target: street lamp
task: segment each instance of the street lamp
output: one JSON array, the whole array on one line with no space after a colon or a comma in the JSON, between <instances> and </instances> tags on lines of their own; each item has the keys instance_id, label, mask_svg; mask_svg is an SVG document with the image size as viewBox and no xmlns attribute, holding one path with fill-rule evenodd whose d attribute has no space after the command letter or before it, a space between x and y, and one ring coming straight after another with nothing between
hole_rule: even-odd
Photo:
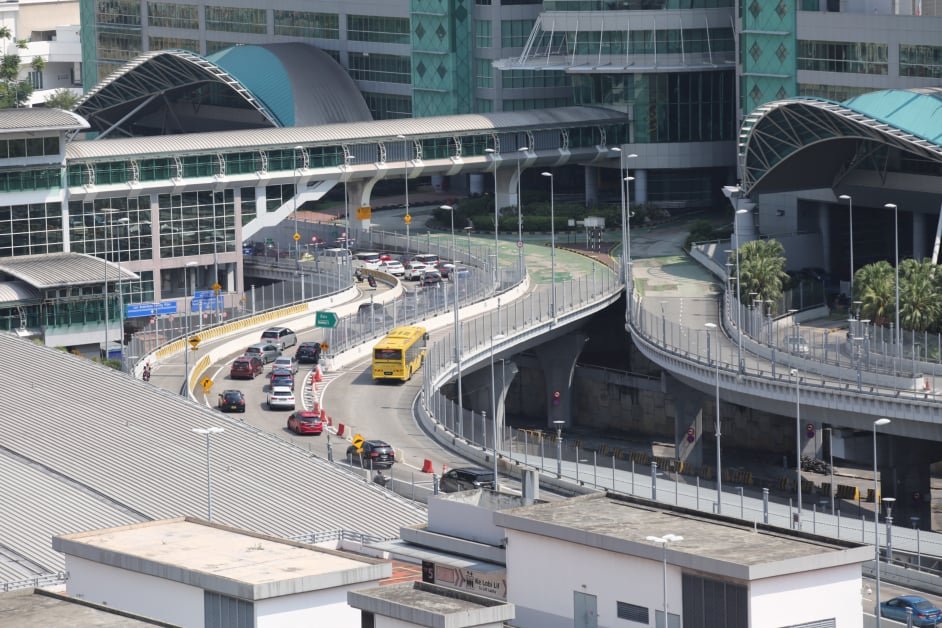
<instances>
[{"instance_id":1,"label":"street lamp","mask_svg":"<svg viewBox=\"0 0 942 628\"><path fill-rule=\"evenodd\" d=\"M550 179L551 203L551 264L552 286L551 315L555 321L557 311L556 306L556 284L555 261L555 224L554 201L554 183L553 174L549 172L542 172L541 175Z\"/></svg>"},{"instance_id":2,"label":"street lamp","mask_svg":"<svg viewBox=\"0 0 942 628\"><path fill-rule=\"evenodd\" d=\"M518 268L519 278L523 277L524 262L522 232L522 190L520 164L520 156L518 156L517 163L517 205L518 239L517 243L518 251ZM524 146L517 149L517 153L525 153L529 151L529 146Z\"/></svg>"},{"instance_id":3,"label":"street lamp","mask_svg":"<svg viewBox=\"0 0 942 628\"><path fill-rule=\"evenodd\" d=\"M409 254L410 250L410 230L411 216L409 212L410 208L409 200L408 173L409 160L408 140L406 136L398 133L397 138L403 140L403 154L404 172L405 194L405 215L404 220L406 227L406 253Z\"/></svg>"},{"instance_id":4,"label":"street lamp","mask_svg":"<svg viewBox=\"0 0 942 628\"><path fill-rule=\"evenodd\" d=\"M742 198L742 189L738 186L724 186L723 191L726 196L733 202L734 210L734 228L736 263L737 295L737 328L738 350L738 363L737 367L739 372L743 372L742 343L742 320L741 287L740 257L739 216L748 213L748 210L740 207L740 202Z\"/></svg>"},{"instance_id":5,"label":"street lamp","mask_svg":"<svg viewBox=\"0 0 942 628\"><path fill-rule=\"evenodd\" d=\"M196 261L186 262L184 269L184 289L185 329L183 350L184 352L184 383L181 391L181 395L187 398L189 397L189 372L188 357L190 348L188 345L190 329L190 310L192 306L192 298L188 305L187 300L191 293L189 286L189 272L187 269L199 265Z\"/></svg>"},{"instance_id":6,"label":"street lamp","mask_svg":"<svg viewBox=\"0 0 942 628\"><path fill-rule=\"evenodd\" d=\"M719 365L719 355L713 357L715 364L715 390L716 424L715 430L716 440L717 489L717 514L722 514L722 479L721 456L721 429L720 406ZM718 327L715 323L709 322L704 324L708 329L708 357L710 353L711 337L713 333ZM717 336L717 351L719 351L719 340Z\"/></svg>"},{"instance_id":7,"label":"street lamp","mask_svg":"<svg viewBox=\"0 0 942 628\"><path fill-rule=\"evenodd\" d=\"M294 231L294 236L296 248L296 260L300 260L300 240L298 228L297 199L300 192L299 187L300 168L295 164L294 172L295 174L295 181L293 199ZM299 145L293 147L293 157L296 157L298 151L303 151L303 147ZM303 157L301 167L303 168ZM218 277L214 282L218 282Z\"/></svg>"},{"instance_id":8,"label":"street lamp","mask_svg":"<svg viewBox=\"0 0 942 628\"><path fill-rule=\"evenodd\" d=\"M829 484L830 488L829 493L830 498L831 514L835 515L835 498L834 481L833 458L833 428L829 427L826 427L822 429L828 433L829 466Z\"/></svg>"},{"instance_id":9,"label":"street lamp","mask_svg":"<svg viewBox=\"0 0 942 628\"><path fill-rule=\"evenodd\" d=\"M841 194L839 199L848 201L849 209L849 232L850 254L850 298L853 299L854 295L853 287L854 279L854 267L853 246L854 242L853 233L853 203L852 196L847 194Z\"/></svg>"},{"instance_id":10,"label":"street lamp","mask_svg":"<svg viewBox=\"0 0 942 628\"><path fill-rule=\"evenodd\" d=\"M801 484L802 480L801 467L801 444L800 409L800 372L796 369L790 369L790 373L795 379L796 405L796 472L797 510L798 516L796 521L798 530L801 531L802 507L802 495Z\"/></svg>"},{"instance_id":11,"label":"street lamp","mask_svg":"<svg viewBox=\"0 0 942 628\"><path fill-rule=\"evenodd\" d=\"M621 206L622 234L622 253L623 279L626 292L626 319L630 319L631 305L630 278L630 266L631 262L630 247L630 182L635 178L627 176L626 167L626 160L636 158L637 154L631 153L626 156L620 147L614 147L610 149L619 153L619 171Z\"/></svg>"},{"instance_id":12,"label":"street lamp","mask_svg":"<svg viewBox=\"0 0 942 628\"><path fill-rule=\"evenodd\" d=\"M892 548L892 525L893 521L892 512L892 507L896 500L894 497L884 497L882 501L886 510L885 520L886 528L885 534L886 538L886 559L889 565L893 559Z\"/></svg>"},{"instance_id":13,"label":"street lamp","mask_svg":"<svg viewBox=\"0 0 942 628\"><path fill-rule=\"evenodd\" d=\"M562 444L562 428L566 421L556 420L552 422L556 427L557 435L556 439L557 457L557 478L561 478L562 473L561 472Z\"/></svg>"},{"instance_id":14,"label":"street lamp","mask_svg":"<svg viewBox=\"0 0 942 628\"><path fill-rule=\"evenodd\" d=\"M111 220L110 216L118 210L111 208L102 208L98 211L103 215L103 220L106 222L104 234L105 243L103 256L104 262L104 282L103 286L104 308L104 360L106 363L109 358L109 324L110 320L108 287L109 246L111 239Z\"/></svg>"},{"instance_id":15,"label":"street lamp","mask_svg":"<svg viewBox=\"0 0 942 628\"><path fill-rule=\"evenodd\" d=\"M900 325L900 302L899 253L898 211L897 204L888 203L883 206L889 209L893 209L894 213L895 266L895 316L896 338L895 336L897 358L899 357L901 348Z\"/></svg>"},{"instance_id":16,"label":"street lamp","mask_svg":"<svg viewBox=\"0 0 942 628\"><path fill-rule=\"evenodd\" d=\"M645 540L661 545L663 553L663 624L665 627L669 626L668 617L667 590L667 547L669 543L683 540L682 536L671 534L666 534L660 537L654 536L647 536Z\"/></svg>"},{"instance_id":17,"label":"street lamp","mask_svg":"<svg viewBox=\"0 0 942 628\"><path fill-rule=\"evenodd\" d=\"M498 423L495 380L494 361L494 343L505 339L507 335L501 334L496 334L491 338L490 351L491 383L491 413L493 424L493 460L494 488L495 492L499 490L498 473ZM503 379L500 385L504 386Z\"/></svg>"},{"instance_id":18,"label":"street lamp","mask_svg":"<svg viewBox=\"0 0 942 628\"><path fill-rule=\"evenodd\" d=\"M349 243L351 228L349 218L348 185L349 176L345 176L344 181L344 205L345 225L344 248L349 250ZM353 155L347 155L344 159L344 164L343 166L345 174L349 174L347 170L352 162L357 158Z\"/></svg>"},{"instance_id":19,"label":"street lamp","mask_svg":"<svg viewBox=\"0 0 942 628\"><path fill-rule=\"evenodd\" d=\"M461 339L458 297L459 274L457 270L456 243L455 239L454 220L455 207L447 205L441 205L440 209L450 212L451 223L452 257L455 267L452 275L454 307L454 331L455 359L457 371L457 397L458 419L458 435L463 437L462 384L461 351Z\"/></svg>"},{"instance_id":20,"label":"street lamp","mask_svg":"<svg viewBox=\"0 0 942 628\"><path fill-rule=\"evenodd\" d=\"M209 427L207 428L191 428L194 433L204 435L206 442L207 487L207 501L208 521L212 522L212 486L211 463L211 456L210 435L221 433L225 431L223 427Z\"/></svg>"},{"instance_id":21,"label":"street lamp","mask_svg":"<svg viewBox=\"0 0 942 628\"><path fill-rule=\"evenodd\" d=\"M499 214L498 191L498 159L499 155L498 151L492 148L486 148L485 152L491 155L494 162L494 246L495 250L494 257L494 283L499 289Z\"/></svg>"},{"instance_id":22,"label":"street lamp","mask_svg":"<svg viewBox=\"0 0 942 628\"><path fill-rule=\"evenodd\" d=\"M874 527L875 549L875 579L876 583L875 592L875 605L874 612L876 619L876 628L880 627L881 620L880 613L880 551L878 527L879 519L879 491L878 478L877 449L877 427L884 426L892 422L886 417L875 420L873 423L873 446L874 500Z\"/></svg>"}]
</instances>

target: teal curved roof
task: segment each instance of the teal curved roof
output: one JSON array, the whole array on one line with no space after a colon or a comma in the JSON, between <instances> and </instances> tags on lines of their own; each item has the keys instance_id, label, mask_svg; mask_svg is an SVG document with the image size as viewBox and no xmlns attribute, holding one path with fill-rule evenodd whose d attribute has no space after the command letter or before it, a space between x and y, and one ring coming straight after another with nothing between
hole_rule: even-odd
<instances>
[{"instance_id":1,"label":"teal curved roof","mask_svg":"<svg viewBox=\"0 0 942 628\"><path fill-rule=\"evenodd\" d=\"M919 88L906 90L896 89L868 93L850 99L841 103L847 108L900 129L938 145L942 146L942 88Z\"/></svg>"}]
</instances>

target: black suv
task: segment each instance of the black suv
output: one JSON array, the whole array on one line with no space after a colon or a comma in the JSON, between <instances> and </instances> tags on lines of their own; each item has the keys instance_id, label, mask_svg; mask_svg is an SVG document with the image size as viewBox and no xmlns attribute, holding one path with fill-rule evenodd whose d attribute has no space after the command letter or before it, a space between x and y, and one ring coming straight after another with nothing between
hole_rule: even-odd
<instances>
[{"instance_id":1,"label":"black suv","mask_svg":"<svg viewBox=\"0 0 942 628\"><path fill-rule=\"evenodd\" d=\"M244 394L239 390L232 389L230 390L225 390L218 395L218 406L221 411L226 412L234 411L235 412L245 412L246 408Z\"/></svg>"},{"instance_id":2,"label":"black suv","mask_svg":"<svg viewBox=\"0 0 942 628\"><path fill-rule=\"evenodd\" d=\"M295 357L298 363L307 363L318 364L319 362L321 350L321 346L319 342L303 342L298 347L296 351Z\"/></svg>"},{"instance_id":3,"label":"black suv","mask_svg":"<svg viewBox=\"0 0 942 628\"><path fill-rule=\"evenodd\" d=\"M351 445L347 448L346 457L354 464L360 464L361 467L368 468L390 468L395 462L395 453L392 447L386 442L379 440L368 440L363 442L362 446L362 450L358 452L355 446Z\"/></svg>"},{"instance_id":4,"label":"black suv","mask_svg":"<svg viewBox=\"0 0 942 628\"><path fill-rule=\"evenodd\" d=\"M453 492L485 488L494 489L494 475L492 471L480 468L470 467L464 468L456 468L448 470L442 477L440 483L440 489L444 492Z\"/></svg>"}]
</instances>

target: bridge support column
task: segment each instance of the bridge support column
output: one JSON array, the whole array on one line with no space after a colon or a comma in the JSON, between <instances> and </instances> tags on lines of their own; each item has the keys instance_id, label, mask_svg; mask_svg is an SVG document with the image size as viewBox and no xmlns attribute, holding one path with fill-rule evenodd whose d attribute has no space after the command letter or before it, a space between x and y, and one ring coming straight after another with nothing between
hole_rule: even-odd
<instances>
[{"instance_id":1,"label":"bridge support column","mask_svg":"<svg viewBox=\"0 0 942 628\"><path fill-rule=\"evenodd\" d=\"M475 412L485 411L489 419L493 419L491 408L491 371L489 361L487 365L463 377L463 395L471 410ZM505 398L512 382L519 370L515 362L507 359L502 360L494 359L494 385L496 389L496 416L502 420L504 416ZM488 431L487 441L490 442L492 432ZM502 422L498 429L504 427Z\"/></svg>"},{"instance_id":2,"label":"bridge support column","mask_svg":"<svg viewBox=\"0 0 942 628\"><path fill-rule=\"evenodd\" d=\"M885 447L880 451L883 457L879 459L882 497L896 497L893 509L894 524L909 527L916 526L923 530L936 529L941 526L933 526L931 504L930 481L930 464L938 460L939 456L937 452L933 453L933 442L901 437L885 436Z\"/></svg>"},{"instance_id":3,"label":"bridge support column","mask_svg":"<svg viewBox=\"0 0 942 628\"><path fill-rule=\"evenodd\" d=\"M347 205L345 213L349 213L348 237L357 238L361 234L370 230L371 221L369 217L362 219L358 218L358 210L362 207L369 209L370 193L372 189L372 182L352 180L346 183L346 193ZM341 214L341 219L345 217Z\"/></svg>"},{"instance_id":4,"label":"bridge support column","mask_svg":"<svg viewBox=\"0 0 942 628\"><path fill-rule=\"evenodd\" d=\"M913 218L912 231L913 253L913 259L920 260L927 256L926 249L925 233L926 225L926 215L915 211L911 213Z\"/></svg>"},{"instance_id":5,"label":"bridge support column","mask_svg":"<svg viewBox=\"0 0 942 628\"><path fill-rule=\"evenodd\" d=\"M631 197L631 202L640 204L648 202L647 187L647 170L643 169L637 169L630 172L630 176L634 176L635 179L633 183L633 193Z\"/></svg>"},{"instance_id":6,"label":"bridge support column","mask_svg":"<svg viewBox=\"0 0 942 628\"><path fill-rule=\"evenodd\" d=\"M704 462L703 447L703 418L707 397L702 394L679 382L672 377L666 377L667 398L673 401L675 413L674 420L673 442L676 459L690 465L702 466Z\"/></svg>"},{"instance_id":7,"label":"bridge support column","mask_svg":"<svg viewBox=\"0 0 942 628\"><path fill-rule=\"evenodd\" d=\"M598 201L598 184L599 168L592 166L584 166L585 207L591 207L597 205Z\"/></svg>"},{"instance_id":8,"label":"bridge support column","mask_svg":"<svg viewBox=\"0 0 942 628\"><path fill-rule=\"evenodd\" d=\"M581 332L575 332L543 344L535 349L536 356L543 367L545 387L545 399L547 399L547 428L554 429L553 421L564 421L564 429L572 425L572 401L571 388L576 361L581 353L589 337ZM558 392L559 396L554 395Z\"/></svg>"},{"instance_id":9,"label":"bridge support column","mask_svg":"<svg viewBox=\"0 0 942 628\"><path fill-rule=\"evenodd\" d=\"M822 265L829 273L832 269L830 264L831 244L830 214L832 206L828 203L818 203L818 224L821 237L820 245L821 245Z\"/></svg>"}]
</instances>

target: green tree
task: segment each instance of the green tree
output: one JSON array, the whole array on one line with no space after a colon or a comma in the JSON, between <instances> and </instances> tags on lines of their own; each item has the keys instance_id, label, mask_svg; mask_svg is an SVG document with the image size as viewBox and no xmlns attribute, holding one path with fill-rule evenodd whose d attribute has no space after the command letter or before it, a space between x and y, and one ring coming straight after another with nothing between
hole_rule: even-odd
<instances>
[{"instance_id":1,"label":"green tree","mask_svg":"<svg viewBox=\"0 0 942 628\"><path fill-rule=\"evenodd\" d=\"M19 107L27 101L33 92L33 85L27 80L19 80L21 61L19 54L7 54L0 56L0 108L12 108ZM12 40L12 33L8 27L4 26L0 28L0 45L6 48L8 42ZM30 65L34 71L41 71L45 66L45 62L37 56ZM18 39L15 43L17 49L25 49L28 43Z\"/></svg>"},{"instance_id":2,"label":"green tree","mask_svg":"<svg viewBox=\"0 0 942 628\"><path fill-rule=\"evenodd\" d=\"M53 108L65 110L72 110L80 98L77 94L68 89L63 88L55 91L51 96L46 99L45 106L49 108Z\"/></svg>"},{"instance_id":3,"label":"green tree","mask_svg":"<svg viewBox=\"0 0 942 628\"><path fill-rule=\"evenodd\" d=\"M751 293L755 293L755 299L776 303L781 299L788 276L784 270L786 261L783 244L773 239L751 241L741 246L739 252L739 268L741 276L741 294L745 296ZM734 265L733 270L734 276L736 271Z\"/></svg>"},{"instance_id":4,"label":"green tree","mask_svg":"<svg viewBox=\"0 0 942 628\"><path fill-rule=\"evenodd\" d=\"M920 261L912 259L906 259L900 263L900 323L902 328L921 332L936 326L939 320L940 310L937 287L939 282L938 275L938 268L927 259Z\"/></svg>"},{"instance_id":5,"label":"green tree","mask_svg":"<svg viewBox=\"0 0 942 628\"><path fill-rule=\"evenodd\" d=\"M886 261L881 261L864 266L857 270L854 276L854 298L861 302L861 317L872 320L875 325L886 325L894 315L895 307L895 269Z\"/></svg>"}]
</instances>

